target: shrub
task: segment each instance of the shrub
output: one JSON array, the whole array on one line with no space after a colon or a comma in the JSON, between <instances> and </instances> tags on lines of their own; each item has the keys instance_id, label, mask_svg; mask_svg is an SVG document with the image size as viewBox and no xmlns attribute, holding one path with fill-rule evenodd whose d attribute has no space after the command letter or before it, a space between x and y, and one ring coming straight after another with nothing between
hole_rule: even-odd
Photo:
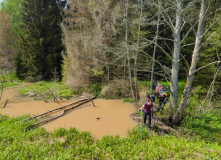
<instances>
[{"instance_id":1,"label":"shrub","mask_svg":"<svg viewBox=\"0 0 221 160\"><path fill-rule=\"evenodd\" d=\"M128 81L120 79L114 79L116 80L112 80L108 85L103 86L101 92L100 96L102 97L111 98L122 98L122 97L126 98L131 96L131 94L130 85Z\"/></svg>"},{"instance_id":2,"label":"shrub","mask_svg":"<svg viewBox=\"0 0 221 160\"><path fill-rule=\"evenodd\" d=\"M33 93L33 95L35 98L36 99L49 99L53 98L53 96L57 96L57 97L61 96L65 98L67 98L71 97L74 93L74 91L72 91L66 87L63 83L59 82L43 81L39 81L39 82L31 84L31 85L24 87L20 89L19 90L19 94L25 96L30 95L28 94ZM53 95L52 94L53 92Z\"/></svg>"},{"instance_id":3,"label":"shrub","mask_svg":"<svg viewBox=\"0 0 221 160\"><path fill-rule=\"evenodd\" d=\"M91 93L94 93L98 95L100 94L102 88L101 87L101 83L95 83L91 85Z\"/></svg>"}]
</instances>

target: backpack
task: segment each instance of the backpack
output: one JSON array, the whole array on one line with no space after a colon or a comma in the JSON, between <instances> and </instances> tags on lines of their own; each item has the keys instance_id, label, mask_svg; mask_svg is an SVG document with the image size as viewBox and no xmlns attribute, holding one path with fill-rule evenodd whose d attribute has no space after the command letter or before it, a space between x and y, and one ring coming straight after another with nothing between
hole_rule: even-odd
<instances>
[{"instance_id":1,"label":"backpack","mask_svg":"<svg viewBox=\"0 0 221 160\"><path fill-rule=\"evenodd\" d=\"M162 97L167 97L167 93L164 92L160 94Z\"/></svg>"},{"instance_id":2,"label":"backpack","mask_svg":"<svg viewBox=\"0 0 221 160\"><path fill-rule=\"evenodd\" d=\"M151 102L155 102L155 96L154 95L150 95Z\"/></svg>"}]
</instances>

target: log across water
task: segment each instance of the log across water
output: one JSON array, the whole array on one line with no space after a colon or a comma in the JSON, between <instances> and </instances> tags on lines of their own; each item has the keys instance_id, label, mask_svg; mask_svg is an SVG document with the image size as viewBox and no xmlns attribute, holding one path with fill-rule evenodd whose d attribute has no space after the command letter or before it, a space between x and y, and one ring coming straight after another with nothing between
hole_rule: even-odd
<instances>
[{"instance_id":1,"label":"log across water","mask_svg":"<svg viewBox=\"0 0 221 160\"><path fill-rule=\"evenodd\" d=\"M78 101L61 107L51 110L41 114L37 115L33 117L28 118L30 119L34 119L38 118L39 120L40 121L36 123L32 126L38 126L46 123L56 119L65 115L71 112L78 107L81 106L86 103L90 101L91 101L97 97L92 97L94 98L89 98L81 100ZM61 114L55 116L51 116L49 115L53 115L53 114L58 112L61 111ZM41 120L42 119L44 120Z\"/></svg>"}]
</instances>

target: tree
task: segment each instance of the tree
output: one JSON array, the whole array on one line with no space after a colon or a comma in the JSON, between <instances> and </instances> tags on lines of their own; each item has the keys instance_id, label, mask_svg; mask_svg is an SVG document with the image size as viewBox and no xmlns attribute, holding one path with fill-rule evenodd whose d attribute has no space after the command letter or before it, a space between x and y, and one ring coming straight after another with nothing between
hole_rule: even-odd
<instances>
[{"instance_id":1,"label":"tree","mask_svg":"<svg viewBox=\"0 0 221 160\"><path fill-rule=\"evenodd\" d=\"M5 10L9 16L10 18L11 25L13 32L13 33L16 39L20 34L21 36L22 32L19 28L20 23L21 24L20 18L21 14L20 16L20 9L21 11L20 3L24 0L3 0L0 5L1 5L1 9L0 10Z\"/></svg>"},{"instance_id":2,"label":"tree","mask_svg":"<svg viewBox=\"0 0 221 160\"><path fill-rule=\"evenodd\" d=\"M135 98L135 95L132 83L132 75L131 66L131 62L130 62L131 60L129 52L128 39L128 0L126 2L126 29L125 40L125 44L126 50L125 48L128 64L127 63L128 70L130 83L131 91L133 98Z\"/></svg>"},{"instance_id":3,"label":"tree","mask_svg":"<svg viewBox=\"0 0 221 160\"><path fill-rule=\"evenodd\" d=\"M190 92L194 78L195 72L197 65L199 55L203 36L204 32L203 29L204 20L206 12L206 8L207 0L202 0L201 5L201 10L200 10L198 26L197 33L195 41L195 45L193 53L191 65L189 71L189 75L188 75L186 84L183 92L182 99L180 103L179 107L177 111L177 113L174 118L175 123L176 122L180 121L181 117L182 116L185 109L185 107L187 103L187 101L190 95Z\"/></svg>"},{"instance_id":4,"label":"tree","mask_svg":"<svg viewBox=\"0 0 221 160\"><path fill-rule=\"evenodd\" d=\"M106 1L108 0L96 1L89 0L83 1L77 0L69 1L67 9L64 12L64 16L62 25L62 29L64 33L64 43L67 49L67 50L63 55L65 60L65 64L64 69L65 76L64 76L66 84L72 88L77 90L90 84L97 81L98 82L108 83L115 78L122 76L122 68L126 67L122 63L125 59L125 53L122 47L122 43L117 42L126 42L122 40L123 36L125 37L125 31L121 24L119 24L120 20L123 16L124 10L122 10L124 2L120 1ZM119 32L123 30L123 33ZM119 31L119 27L121 30Z\"/></svg>"},{"instance_id":5,"label":"tree","mask_svg":"<svg viewBox=\"0 0 221 160\"><path fill-rule=\"evenodd\" d=\"M32 81L39 79L49 79L53 74L54 69L57 68L60 73L61 67L61 63L62 59L61 52L63 49L61 38L62 38L60 25L61 19L61 11L56 0L26 0L21 3L22 10L21 11L21 17L22 25L20 25L20 29L24 33L20 37L19 43L20 51L17 56L16 72L19 77L25 78Z\"/></svg>"},{"instance_id":6,"label":"tree","mask_svg":"<svg viewBox=\"0 0 221 160\"><path fill-rule=\"evenodd\" d=\"M14 60L14 51L13 46L15 41L14 37L12 33L11 23L9 15L7 14L5 10L1 10L3 11L0 11L0 55L1 59L0 60L0 67L1 69L6 68L11 69L13 68Z\"/></svg>"}]
</instances>

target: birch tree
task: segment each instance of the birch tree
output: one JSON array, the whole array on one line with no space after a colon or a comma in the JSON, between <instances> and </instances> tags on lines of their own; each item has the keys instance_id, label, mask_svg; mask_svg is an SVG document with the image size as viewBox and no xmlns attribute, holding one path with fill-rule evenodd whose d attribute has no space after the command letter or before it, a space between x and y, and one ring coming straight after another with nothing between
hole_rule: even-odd
<instances>
[{"instance_id":1,"label":"birch tree","mask_svg":"<svg viewBox=\"0 0 221 160\"><path fill-rule=\"evenodd\" d=\"M170 23L172 28L174 40L174 50L172 64L171 82L170 89L171 93L170 95L171 101L171 105L176 108L177 108L178 102L178 83L179 65L180 59L181 41L181 32L182 18L183 0L177 0L176 18L176 23L174 27L172 24L173 23Z\"/></svg>"},{"instance_id":2,"label":"birch tree","mask_svg":"<svg viewBox=\"0 0 221 160\"><path fill-rule=\"evenodd\" d=\"M142 16L143 12L143 0L140 0L140 5L138 2L138 6L140 6L140 12L138 26L138 35L137 40L138 38L137 43L137 51L135 53L134 68L134 72L135 88L135 100L140 99L139 91L137 82L138 82L137 72L137 68L138 54L140 44L141 28L141 21L143 14Z\"/></svg>"},{"instance_id":3,"label":"birch tree","mask_svg":"<svg viewBox=\"0 0 221 160\"><path fill-rule=\"evenodd\" d=\"M202 40L204 33L204 22L206 11L207 0L202 0L201 3L201 7L199 17L199 19L197 33L195 40L195 45L194 50L192 56L192 60L191 65L189 70L189 74L187 78L186 84L183 92L181 101L178 109L176 114L174 118L174 122L179 122L184 112L185 108L185 107L187 104L188 98L189 98L192 85L194 78L197 65L198 60L199 58L200 50L202 46Z\"/></svg>"},{"instance_id":4,"label":"birch tree","mask_svg":"<svg viewBox=\"0 0 221 160\"><path fill-rule=\"evenodd\" d=\"M126 2L126 30L125 41L126 45L125 43L126 51L127 58L128 64L128 69L130 84L131 88L131 92L134 99L135 98L134 89L133 90L132 78L131 67L130 60L131 62L130 55L128 45L128 0Z\"/></svg>"},{"instance_id":5,"label":"birch tree","mask_svg":"<svg viewBox=\"0 0 221 160\"><path fill-rule=\"evenodd\" d=\"M151 78L151 83L150 90L154 89L152 87L152 86L154 79L153 81L154 77L154 72L155 64L156 52L158 43L157 38L158 40L159 30L160 20L160 16L158 15L157 25L156 28L157 26L155 40L154 44L153 57L152 63Z\"/></svg>"}]
</instances>

